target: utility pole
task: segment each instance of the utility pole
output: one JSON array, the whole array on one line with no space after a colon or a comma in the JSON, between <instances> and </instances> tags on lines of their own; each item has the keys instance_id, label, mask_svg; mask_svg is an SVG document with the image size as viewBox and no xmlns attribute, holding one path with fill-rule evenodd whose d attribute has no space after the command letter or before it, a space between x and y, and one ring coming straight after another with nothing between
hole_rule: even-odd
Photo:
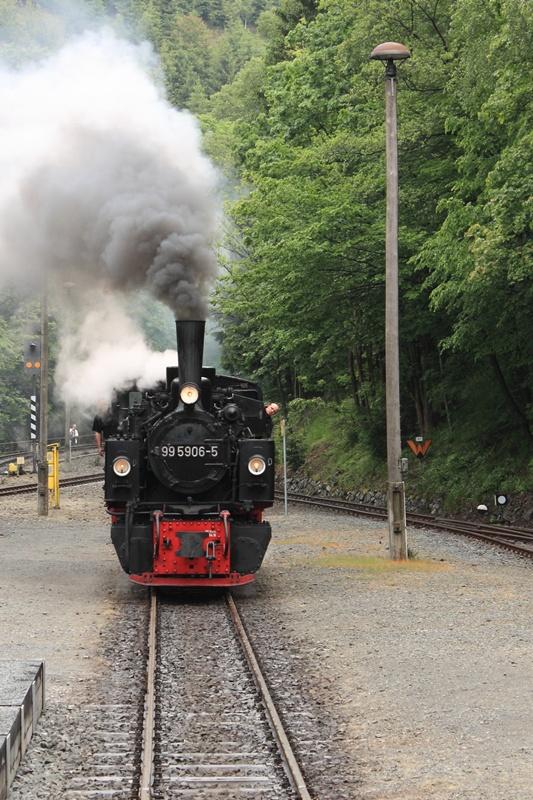
<instances>
[{"instance_id":1,"label":"utility pole","mask_svg":"<svg viewBox=\"0 0 533 800\"><path fill-rule=\"evenodd\" d=\"M48 472L47 447L48 433L48 305L46 276L43 276L43 286L41 298L41 360L40 407L39 457L38 466L38 516L47 516L49 507Z\"/></svg>"},{"instance_id":2,"label":"utility pole","mask_svg":"<svg viewBox=\"0 0 533 800\"><path fill-rule=\"evenodd\" d=\"M67 459L70 464L72 455L72 443L70 437L71 413L70 401L65 401L64 405L65 413L64 435L65 441L65 451Z\"/></svg>"},{"instance_id":3,"label":"utility pole","mask_svg":"<svg viewBox=\"0 0 533 800\"><path fill-rule=\"evenodd\" d=\"M67 336L71 334L74 328L73 311L73 304L74 296L73 291L77 285L73 282L69 281L64 283L65 295L65 333ZM70 437L70 429L72 417L70 400L66 399L64 402L65 416L65 451L69 464L72 458L72 443Z\"/></svg>"},{"instance_id":4,"label":"utility pole","mask_svg":"<svg viewBox=\"0 0 533 800\"><path fill-rule=\"evenodd\" d=\"M385 315L386 408L387 444L389 544L390 556L394 560L407 559L405 499L405 488L401 472L400 390L399 359L399 288L398 265L398 175L396 101L396 61L410 58L410 52L403 44L387 42L377 46L371 53L371 58L385 62L386 137L386 166L387 174L386 197L386 270Z\"/></svg>"}]
</instances>

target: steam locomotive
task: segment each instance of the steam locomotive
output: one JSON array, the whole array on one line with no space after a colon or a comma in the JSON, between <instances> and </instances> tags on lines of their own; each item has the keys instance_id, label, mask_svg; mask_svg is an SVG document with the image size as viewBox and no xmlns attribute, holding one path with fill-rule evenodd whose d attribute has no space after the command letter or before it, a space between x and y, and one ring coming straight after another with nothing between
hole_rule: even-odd
<instances>
[{"instance_id":1,"label":"steam locomotive","mask_svg":"<svg viewBox=\"0 0 533 800\"><path fill-rule=\"evenodd\" d=\"M205 322L177 320L178 367L167 367L166 381L149 390L128 392L119 397L114 409L115 430L105 443L105 503L112 518L111 537L122 568L138 583L159 586L220 587L251 583L260 566L271 538L271 527L262 517L264 509L272 505L274 497L274 445L271 435L272 423L265 411L260 387L256 383L236 377L216 374L216 369L202 366Z\"/></svg>"}]
</instances>

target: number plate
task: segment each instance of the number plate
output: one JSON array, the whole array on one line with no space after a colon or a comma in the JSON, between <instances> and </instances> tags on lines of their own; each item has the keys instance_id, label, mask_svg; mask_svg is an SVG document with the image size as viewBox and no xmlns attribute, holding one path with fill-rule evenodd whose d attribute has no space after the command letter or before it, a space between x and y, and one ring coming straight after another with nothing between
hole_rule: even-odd
<instances>
[{"instance_id":1,"label":"number plate","mask_svg":"<svg viewBox=\"0 0 533 800\"><path fill-rule=\"evenodd\" d=\"M164 458L191 459L197 459L211 461L216 461L223 458L222 445L222 441L216 441L204 443L200 445L192 444L165 443L160 446L160 456Z\"/></svg>"}]
</instances>

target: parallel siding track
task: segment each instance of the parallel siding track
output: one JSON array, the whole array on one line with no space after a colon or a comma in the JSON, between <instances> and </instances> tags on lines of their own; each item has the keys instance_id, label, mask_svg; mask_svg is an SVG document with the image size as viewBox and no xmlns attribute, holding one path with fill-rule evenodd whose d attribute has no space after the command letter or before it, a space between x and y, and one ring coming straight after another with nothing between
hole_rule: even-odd
<instances>
[{"instance_id":1,"label":"parallel siding track","mask_svg":"<svg viewBox=\"0 0 533 800\"><path fill-rule=\"evenodd\" d=\"M65 488L97 482L103 482L104 478L103 470L99 471L101 472L67 478L60 481L60 487ZM0 487L0 496L9 496L28 493L37 492L37 482L16 485L4 486Z\"/></svg>"},{"instance_id":2,"label":"parallel siding track","mask_svg":"<svg viewBox=\"0 0 533 800\"><path fill-rule=\"evenodd\" d=\"M503 548L526 557L533 558L533 529L518 527L498 525L435 517L418 513L407 513L407 522L413 526L441 530L477 539ZM347 501L295 493L289 493L287 498L290 502L302 504L359 516L364 516L376 519L387 519L387 510L384 508ZM282 492L276 492L277 499L282 499Z\"/></svg>"}]
</instances>

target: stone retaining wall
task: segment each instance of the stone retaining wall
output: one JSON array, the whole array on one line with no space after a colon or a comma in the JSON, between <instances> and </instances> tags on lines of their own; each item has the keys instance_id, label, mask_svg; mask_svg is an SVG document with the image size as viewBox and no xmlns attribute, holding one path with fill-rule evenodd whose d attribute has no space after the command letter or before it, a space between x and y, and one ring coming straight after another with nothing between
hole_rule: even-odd
<instances>
[{"instance_id":1,"label":"stone retaining wall","mask_svg":"<svg viewBox=\"0 0 533 800\"><path fill-rule=\"evenodd\" d=\"M328 497L373 505L380 507L386 507L386 494L383 488L374 489L365 487L360 487L350 491L342 491L332 483L314 480L303 473L297 472L289 476L288 483L288 491L298 493ZM533 521L533 493L525 493L509 498L509 503L498 516L492 501L488 502L489 512L485 520L529 526ZM425 498L414 496L407 494L406 501L406 508L408 512L415 512L440 516L451 516L444 511L442 500L438 498L430 501ZM479 519L480 515L475 508L465 508L463 512L453 515L461 518L470 519ZM277 476L277 489L283 489L282 474ZM487 502L487 498L480 497L480 502Z\"/></svg>"}]
</instances>

